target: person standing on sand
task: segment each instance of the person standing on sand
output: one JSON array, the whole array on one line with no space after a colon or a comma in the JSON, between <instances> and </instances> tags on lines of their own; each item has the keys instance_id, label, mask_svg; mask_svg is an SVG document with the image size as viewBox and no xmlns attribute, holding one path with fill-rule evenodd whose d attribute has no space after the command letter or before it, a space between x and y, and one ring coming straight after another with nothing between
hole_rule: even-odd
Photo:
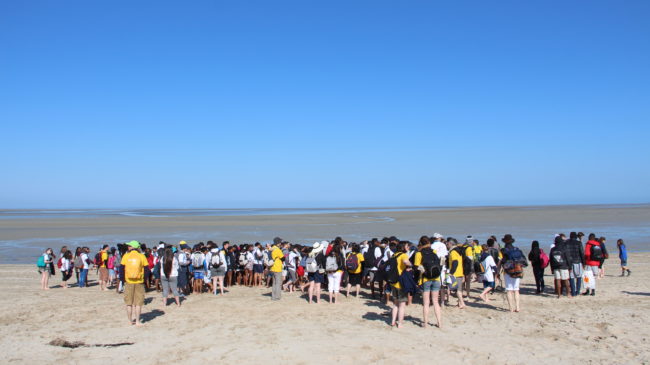
<instances>
[{"instance_id":1,"label":"person standing on sand","mask_svg":"<svg viewBox=\"0 0 650 365\"><path fill-rule=\"evenodd\" d=\"M253 258L254 256L253 265L253 286L258 287L262 286L262 278L264 271L263 258L264 260L264 252L260 243L256 241L255 248L253 252Z\"/></svg>"},{"instance_id":2,"label":"person standing on sand","mask_svg":"<svg viewBox=\"0 0 650 365\"><path fill-rule=\"evenodd\" d=\"M100 290L103 291L107 290L109 278L108 270L107 265L108 257L108 253L109 245L103 245L99 253L100 261L98 264L99 270L99 278Z\"/></svg>"},{"instance_id":3,"label":"person standing on sand","mask_svg":"<svg viewBox=\"0 0 650 365\"><path fill-rule=\"evenodd\" d=\"M88 253L89 255L89 248L87 247L83 247L80 255L81 259L82 267L81 265L80 276L79 287L82 288L86 287L88 283L87 282L88 272L90 268L90 263Z\"/></svg>"},{"instance_id":4,"label":"person standing on sand","mask_svg":"<svg viewBox=\"0 0 650 365\"><path fill-rule=\"evenodd\" d=\"M305 261L305 268L308 278L308 303L311 304L314 296L316 304L318 304L320 300L321 290L321 286L324 282L325 264L325 257L323 254L323 244L319 242L315 242L312 247Z\"/></svg>"},{"instance_id":5,"label":"person standing on sand","mask_svg":"<svg viewBox=\"0 0 650 365\"><path fill-rule=\"evenodd\" d=\"M284 255L279 247L282 242L282 238L276 237L273 240L273 244L271 248L271 260L273 260L273 263L269 269L270 272L273 278L272 289L272 300L277 301L281 300L282 286L282 270Z\"/></svg>"},{"instance_id":6,"label":"person standing on sand","mask_svg":"<svg viewBox=\"0 0 650 365\"><path fill-rule=\"evenodd\" d=\"M52 274L53 270L53 264L54 256L52 248L47 248L39 259L38 266L38 270L41 275L41 290L49 290L49 279Z\"/></svg>"},{"instance_id":7,"label":"person standing on sand","mask_svg":"<svg viewBox=\"0 0 650 365\"><path fill-rule=\"evenodd\" d=\"M391 294L393 299L392 308L392 316L391 327L401 328L403 322L406 303L408 300L408 295L403 289L399 280L395 283L391 284ZM410 270L412 265L406 253L408 249L407 242L400 242L395 245L395 252L390 258L394 258L397 266L397 273L400 277L405 271Z\"/></svg>"},{"instance_id":8,"label":"person standing on sand","mask_svg":"<svg viewBox=\"0 0 650 365\"><path fill-rule=\"evenodd\" d=\"M495 289L495 279L494 275L497 269L497 265L495 261L493 256L486 250L481 255L478 260L484 269L481 280L483 284L483 290L479 296L484 302L488 302L491 300L486 295ZM489 244L494 245L494 240ZM489 250L489 246L485 245L487 246Z\"/></svg>"},{"instance_id":9,"label":"person standing on sand","mask_svg":"<svg viewBox=\"0 0 650 365\"><path fill-rule=\"evenodd\" d=\"M325 268L327 272L328 284L329 300L329 304L336 303L340 289L340 285L345 265L343 256L342 255L342 247L339 243L335 243L327 256Z\"/></svg>"},{"instance_id":10,"label":"person standing on sand","mask_svg":"<svg viewBox=\"0 0 650 365\"><path fill-rule=\"evenodd\" d=\"M559 235L555 239L554 245L550 252L550 262L554 277L555 291L558 299L560 298L563 292L563 288L566 288L567 295L570 299L572 296L572 291L570 290L569 279L570 275L569 270L571 266L570 259L567 253L568 249L566 244Z\"/></svg>"},{"instance_id":11,"label":"person standing on sand","mask_svg":"<svg viewBox=\"0 0 650 365\"><path fill-rule=\"evenodd\" d=\"M528 259L532 267L535 281L536 285L536 293L541 295L544 291L545 286L544 281L544 268L542 264L541 258L542 250L539 246L539 241L533 241L531 247L528 257Z\"/></svg>"},{"instance_id":12,"label":"person standing on sand","mask_svg":"<svg viewBox=\"0 0 650 365\"><path fill-rule=\"evenodd\" d=\"M348 297L351 289L353 286L356 290L356 298L360 297L359 296L360 288L362 280L362 268L364 260L364 256L361 252L361 247L356 244L352 244L351 251L348 255L346 259L346 269L347 269L349 278L348 283L346 290L346 297ZM355 260L357 264L357 268L353 268ZM352 257L352 256L356 256L356 260Z\"/></svg>"},{"instance_id":13,"label":"person standing on sand","mask_svg":"<svg viewBox=\"0 0 650 365\"><path fill-rule=\"evenodd\" d=\"M521 275L523 275L523 267L528 265L525 257L521 250L513 245L515 241L511 234L507 234L502 238L502 242L506 245L502 251L503 255L502 261L504 268L508 268L510 266L516 268L518 267L522 269ZM511 312L520 312L520 294L519 289L520 281L522 276L520 276L507 270L504 270L506 295L508 302L509 308Z\"/></svg>"},{"instance_id":14,"label":"person standing on sand","mask_svg":"<svg viewBox=\"0 0 650 365\"><path fill-rule=\"evenodd\" d=\"M67 281L71 278L73 270L72 259L72 251L66 250L61 259L61 266L60 270L62 275L62 287L66 290L68 287Z\"/></svg>"},{"instance_id":15,"label":"person standing on sand","mask_svg":"<svg viewBox=\"0 0 650 365\"><path fill-rule=\"evenodd\" d=\"M124 293L124 300L126 307L127 316L130 325L141 326L140 318L142 307L144 304L145 289L144 284L144 272L145 268L148 264L147 258L138 251L140 243L134 240L126 243L128 251L122 258L121 264L124 266L125 278L126 281Z\"/></svg>"},{"instance_id":16,"label":"person standing on sand","mask_svg":"<svg viewBox=\"0 0 650 365\"><path fill-rule=\"evenodd\" d=\"M603 250L603 256L601 260L600 261L599 270L599 274L598 278L600 279L604 278L605 274L605 270L604 265L605 260L609 258L608 252L605 243L606 245L606 238L604 237L600 237L598 241L600 242L602 250Z\"/></svg>"},{"instance_id":17,"label":"person standing on sand","mask_svg":"<svg viewBox=\"0 0 650 365\"><path fill-rule=\"evenodd\" d=\"M465 309L465 304L463 298L463 282L464 278L463 263L463 253L464 249L461 244L458 243L456 239L452 238L448 239L448 241L454 247L449 250L448 261L449 275L453 276L456 280L457 284L457 288L456 293L458 300L458 305L459 309Z\"/></svg>"},{"instance_id":18,"label":"person standing on sand","mask_svg":"<svg viewBox=\"0 0 650 365\"><path fill-rule=\"evenodd\" d=\"M600 268L599 268L604 257L604 252L601 246L601 243L596 239L596 235L590 232L589 237L584 250L585 254L585 270L591 270L593 274L594 279L592 283L593 289L587 289L582 295L590 295L594 296L595 294L596 279L600 272Z\"/></svg>"},{"instance_id":19,"label":"person standing on sand","mask_svg":"<svg viewBox=\"0 0 650 365\"><path fill-rule=\"evenodd\" d=\"M177 256L177 260L179 264L179 267L177 279L177 286L181 293L181 294L188 295L189 293L189 274L190 276L189 268L191 263L190 256L191 252L189 247L185 241L180 241L179 248L180 246L180 251Z\"/></svg>"},{"instance_id":20,"label":"person standing on sand","mask_svg":"<svg viewBox=\"0 0 650 365\"><path fill-rule=\"evenodd\" d=\"M628 259L626 246L625 245L623 239L618 239L617 242L617 246L619 250L619 256L621 268L622 271L621 276L625 276L626 272L628 277L630 276L631 272L627 267L627 259Z\"/></svg>"},{"instance_id":21,"label":"person standing on sand","mask_svg":"<svg viewBox=\"0 0 650 365\"><path fill-rule=\"evenodd\" d=\"M441 283L441 261L436 251L432 249L430 239L425 236L421 236L419 243L419 250L415 254L413 266L417 268L420 273L418 284L422 287L423 311L423 316L422 327L425 328L428 326L430 303L434 304L433 305L438 328L442 328L442 313L439 298Z\"/></svg>"},{"instance_id":22,"label":"person standing on sand","mask_svg":"<svg viewBox=\"0 0 650 365\"><path fill-rule=\"evenodd\" d=\"M181 306L177 284L178 282L179 266L179 262L177 258L170 247L166 247L160 259L161 269L161 283L162 289L163 305L167 307L167 298L171 291L177 306Z\"/></svg>"},{"instance_id":23,"label":"person standing on sand","mask_svg":"<svg viewBox=\"0 0 650 365\"><path fill-rule=\"evenodd\" d=\"M578 236L576 232L570 232L569 239L565 244L566 248L567 258L570 262L569 273L570 275L569 282L571 289L571 295L576 296L580 294L581 285L583 280L584 250L582 244L578 239Z\"/></svg>"}]
</instances>

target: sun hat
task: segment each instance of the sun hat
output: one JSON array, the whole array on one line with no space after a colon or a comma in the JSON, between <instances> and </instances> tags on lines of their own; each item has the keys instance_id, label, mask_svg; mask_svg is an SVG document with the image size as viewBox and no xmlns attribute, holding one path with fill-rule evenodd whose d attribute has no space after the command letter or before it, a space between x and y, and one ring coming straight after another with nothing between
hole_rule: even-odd
<instances>
[{"instance_id":1,"label":"sun hat","mask_svg":"<svg viewBox=\"0 0 650 365\"><path fill-rule=\"evenodd\" d=\"M473 236L469 235L466 238L465 242L466 244L470 244L473 243Z\"/></svg>"},{"instance_id":2,"label":"sun hat","mask_svg":"<svg viewBox=\"0 0 650 365\"><path fill-rule=\"evenodd\" d=\"M436 232L437 233L434 233L433 237L437 239L442 239L445 237L441 234Z\"/></svg>"},{"instance_id":3,"label":"sun hat","mask_svg":"<svg viewBox=\"0 0 650 365\"><path fill-rule=\"evenodd\" d=\"M126 243L126 245L130 246L136 249L140 248L140 243L138 241L134 240L131 241Z\"/></svg>"},{"instance_id":4,"label":"sun hat","mask_svg":"<svg viewBox=\"0 0 650 365\"><path fill-rule=\"evenodd\" d=\"M507 234L502 238L502 242L506 244L510 243L514 243L515 241L511 234Z\"/></svg>"},{"instance_id":5,"label":"sun hat","mask_svg":"<svg viewBox=\"0 0 650 365\"><path fill-rule=\"evenodd\" d=\"M319 242L315 242L312 247L312 253L317 253L322 251L323 249L323 245Z\"/></svg>"}]
</instances>

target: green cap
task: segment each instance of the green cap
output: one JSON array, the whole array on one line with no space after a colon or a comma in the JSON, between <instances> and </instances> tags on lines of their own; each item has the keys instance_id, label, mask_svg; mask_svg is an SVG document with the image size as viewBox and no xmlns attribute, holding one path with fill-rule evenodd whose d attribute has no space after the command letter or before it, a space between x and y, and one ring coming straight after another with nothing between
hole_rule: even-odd
<instances>
[{"instance_id":1,"label":"green cap","mask_svg":"<svg viewBox=\"0 0 650 365\"><path fill-rule=\"evenodd\" d=\"M138 241L134 240L131 241L125 244L132 247L136 249L140 248L140 243Z\"/></svg>"}]
</instances>

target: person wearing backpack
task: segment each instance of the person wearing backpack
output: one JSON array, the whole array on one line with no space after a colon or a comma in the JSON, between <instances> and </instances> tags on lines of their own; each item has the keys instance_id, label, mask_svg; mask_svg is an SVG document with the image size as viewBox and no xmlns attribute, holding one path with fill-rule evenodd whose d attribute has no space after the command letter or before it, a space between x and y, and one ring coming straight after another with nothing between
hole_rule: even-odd
<instances>
[{"instance_id":1,"label":"person wearing backpack","mask_svg":"<svg viewBox=\"0 0 650 365\"><path fill-rule=\"evenodd\" d=\"M193 272L192 285L192 292L198 294L202 293L203 289L205 273L204 265L205 263L205 254L201 251L201 247L196 246L194 251L191 255L190 259Z\"/></svg>"},{"instance_id":2,"label":"person wearing backpack","mask_svg":"<svg viewBox=\"0 0 650 365\"><path fill-rule=\"evenodd\" d=\"M316 304L318 304L320 300L321 290L321 286L324 282L325 264L325 258L323 251L324 245L320 242L315 242L307 256L305 263L305 270L307 271L308 283L308 303L311 304L314 296Z\"/></svg>"},{"instance_id":3,"label":"person wearing backpack","mask_svg":"<svg viewBox=\"0 0 650 365\"><path fill-rule=\"evenodd\" d=\"M227 247L225 244L223 249L213 248L208 253L205 258L205 262L207 263L212 283L212 291L214 295L217 295L217 291L219 290L223 296L224 292L224 278L226 274L227 270L227 265L225 251Z\"/></svg>"},{"instance_id":4,"label":"person wearing backpack","mask_svg":"<svg viewBox=\"0 0 650 365\"><path fill-rule=\"evenodd\" d=\"M98 262L94 262L98 267L100 290L105 292L107 289L109 277L107 265L108 257L108 252L109 246L105 244L97 254Z\"/></svg>"},{"instance_id":5,"label":"person wearing backpack","mask_svg":"<svg viewBox=\"0 0 650 365\"><path fill-rule=\"evenodd\" d=\"M81 262L80 275L79 288L83 288L87 286L87 278L89 269L91 265L90 260L88 255L90 251L89 247L83 247L81 251L81 256L80 254Z\"/></svg>"},{"instance_id":6,"label":"person wearing backpack","mask_svg":"<svg viewBox=\"0 0 650 365\"><path fill-rule=\"evenodd\" d=\"M561 236L556 236L553 247L550 252L550 259L551 269L553 272L555 279L554 281L555 285L555 292L559 300L566 287L567 296L571 299L572 295L570 288L569 279L569 270L571 266L570 258L568 254L568 250L567 245L564 241Z\"/></svg>"},{"instance_id":7,"label":"person wearing backpack","mask_svg":"<svg viewBox=\"0 0 650 365\"><path fill-rule=\"evenodd\" d=\"M463 262L463 253L465 250L460 243L459 244L455 238L449 238L448 241L452 247L449 251L448 260L447 258L448 264L447 265L449 268L449 275L453 276L457 283L457 288L456 293L458 301L458 309L464 309L466 305L465 305L462 294L463 290L463 281L465 277L464 273Z\"/></svg>"},{"instance_id":8,"label":"person wearing backpack","mask_svg":"<svg viewBox=\"0 0 650 365\"><path fill-rule=\"evenodd\" d=\"M545 266L543 265L541 255L542 257L543 252L539 245L539 241L533 241L531 247L528 257L528 259L532 267L535 281L536 285L536 294L542 294L545 286L544 281L544 274Z\"/></svg>"},{"instance_id":9,"label":"person wearing backpack","mask_svg":"<svg viewBox=\"0 0 650 365\"><path fill-rule=\"evenodd\" d=\"M482 300L486 302L490 302L490 300L486 295L495 289L495 273L497 269L497 265L493 257L486 249L481 255L478 260L480 267L482 270L481 276L481 280L483 284L483 290L479 296Z\"/></svg>"},{"instance_id":10,"label":"person wearing backpack","mask_svg":"<svg viewBox=\"0 0 650 365\"><path fill-rule=\"evenodd\" d=\"M256 288L262 285L262 278L264 271L264 267L263 263L264 257L264 252L260 243L256 241L255 248L253 252L253 284Z\"/></svg>"},{"instance_id":11,"label":"person wearing backpack","mask_svg":"<svg viewBox=\"0 0 650 365\"><path fill-rule=\"evenodd\" d=\"M605 274L605 269L604 264L605 260L609 258L608 253L606 246L606 238L601 236L598 241L600 242L603 253L603 256L600 263L599 268L599 277L597 278L601 279L604 278Z\"/></svg>"},{"instance_id":12,"label":"person wearing backpack","mask_svg":"<svg viewBox=\"0 0 650 365\"><path fill-rule=\"evenodd\" d=\"M430 240L427 236L422 236L419 241L418 250L414 256L414 265L420 273L418 284L422 287L423 311L423 316L422 327L425 328L428 326L430 303L433 303L434 311L436 318L438 328L442 328L442 314L439 297L441 286L441 274L442 268L440 259L437 252L432 249Z\"/></svg>"},{"instance_id":13,"label":"person wearing backpack","mask_svg":"<svg viewBox=\"0 0 650 365\"><path fill-rule=\"evenodd\" d=\"M54 256L52 248L47 248L43 254L39 256L37 262L37 266L39 274L41 274L41 290L49 290L49 279L52 274L53 268L53 262Z\"/></svg>"},{"instance_id":14,"label":"person wearing backpack","mask_svg":"<svg viewBox=\"0 0 650 365\"><path fill-rule=\"evenodd\" d=\"M569 275L569 282L571 289L571 296L577 296L580 292L581 286L583 279L584 252L582 244L578 239L578 236L576 232L570 232L569 239L566 243L567 258L570 260Z\"/></svg>"},{"instance_id":15,"label":"person wearing backpack","mask_svg":"<svg viewBox=\"0 0 650 365\"><path fill-rule=\"evenodd\" d=\"M335 243L327 256L326 260L325 269L327 273L328 283L329 302L332 304L337 302L337 297L340 290L340 286L341 280L345 266L344 260L341 252L342 248L340 244Z\"/></svg>"},{"instance_id":16,"label":"person wearing backpack","mask_svg":"<svg viewBox=\"0 0 650 365\"><path fill-rule=\"evenodd\" d=\"M594 279L597 278L600 272L600 268L601 263L604 258L604 253L600 242L596 239L596 235L594 233L590 233L584 250L585 254L585 270L588 270L592 271ZM587 288L583 295L595 295L596 280L593 280L592 287L591 291Z\"/></svg>"},{"instance_id":17,"label":"person wearing backpack","mask_svg":"<svg viewBox=\"0 0 650 365\"><path fill-rule=\"evenodd\" d=\"M407 293L400 282L399 277L404 273L411 270L412 265L406 253L408 249L408 242L398 242L395 246L395 252L391 257L386 265L389 268L386 274L386 279L391 287L391 293L393 300L392 306L391 327L401 328L403 322L406 303L408 301L408 297Z\"/></svg>"},{"instance_id":18,"label":"person wearing backpack","mask_svg":"<svg viewBox=\"0 0 650 365\"><path fill-rule=\"evenodd\" d=\"M129 241L127 245L128 252L122 257L121 264L124 268L126 281L124 293L124 300L126 307L128 320L130 325L141 326L140 317L142 307L144 304L145 289L144 284L144 269L148 264L148 260L143 254L138 251L140 244L138 241Z\"/></svg>"},{"instance_id":19,"label":"person wearing backpack","mask_svg":"<svg viewBox=\"0 0 650 365\"><path fill-rule=\"evenodd\" d=\"M351 252L347 256L345 261L345 265L349 276L349 278L346 290L346 298L348 297L351 289L354 286L356 290L356 297L358 299L362 280L362 267L365 260L364 255L360 253L361 248L357 243L353 243L351 247Z\"/></svg>"},{"instance_id":20,"label":"person wearing backpack","mask_svg":"<svg viewBox=\"0 0 650 365\"><path fill-rule=\"evenodd\" d=\"M506 292L506 297L508 302L509 308L511 312L520 312L520 296L519 289L520 281L523 276L523 268L528 265L527 261L521 250L513 245L515 241L511 234L507 234L502 238L502 242L506 245L502 251L503 257L501 261L504 269Z\"/></svg>"},{"instance_id":21,"label":"person wearing backpack","mask_svg":"<svg viewBox=\"0 0 650 365\"><path fill-rule=\"evenodd\" d=\"M471 283L474 275L474 250L472 245L474 240L472 236L467 236L465 243L462 246L462 258L464 278L461 288L466 294L467 299L471 298L470 297L471 289Z\"/></svg>"},{"instance_id":22,"label":"person wearing backpack","mask_svg":"<svg viewBox=\"0 0 650 365\"><path fill-rule=\"evenodd\" d=\"M191 261L191 252L189 247L185 241L180 241L179 246L180 250L177 256L177 258L179 265L177 280L177 287L182 295L186 295L189 294L189 280Z\"/></svg>"},{"instance_id":23,"label":"person wearing backpack","mask_svg":"<svg viewBox=\"0 0 650 365\"><path fill-rule=\"evenodd\" d=\"M179 262L177 258L174 254L171 247L167 247L163 249L160 259L162 295L163 305L167 307L167 300L168 296L171 292L177 306L181 305L177 284L178 282L177 278L179 273Z\"/></svg>"}]
</instances>

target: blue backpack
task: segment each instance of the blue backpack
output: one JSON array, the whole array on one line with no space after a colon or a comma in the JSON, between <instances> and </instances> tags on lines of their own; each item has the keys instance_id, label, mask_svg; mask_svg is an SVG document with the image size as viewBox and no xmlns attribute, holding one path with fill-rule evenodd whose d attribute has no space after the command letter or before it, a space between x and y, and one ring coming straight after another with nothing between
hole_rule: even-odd
<instances>
[{"instance_id":1,"label":"blue backpack","mask_svg":"<svg viewBox=\"0 0 650 365\"><path fill-rule=\"evenodd\" d=\"M44 268L46 266L45 261L45 259L43 255L40 255L37 261L37 267L42 268Z\"/></svg>"}]
</instances>

